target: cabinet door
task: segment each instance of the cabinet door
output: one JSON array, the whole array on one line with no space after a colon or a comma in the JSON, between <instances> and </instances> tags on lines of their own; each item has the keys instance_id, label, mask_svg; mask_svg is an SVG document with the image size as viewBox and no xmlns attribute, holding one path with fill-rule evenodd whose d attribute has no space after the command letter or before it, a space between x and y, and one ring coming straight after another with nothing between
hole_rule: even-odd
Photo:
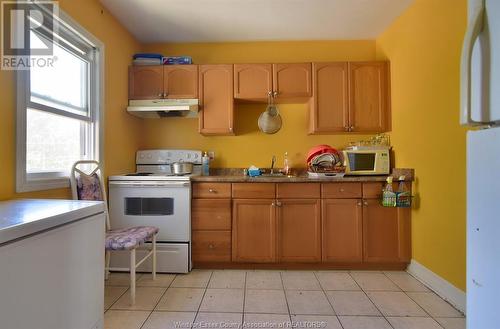
<instances>
[{"instance_id":1,"label":"cabinet door","mask_svg":"<svg viewBox=\"0 0 500 329\"><path fill-rule=\"evenodd\" d=\"M380 206L378 199L363 200L363 239L364 261L385 263L392 262L410 262L410 224L409 220L410 212L410 208L393 208Z\"/></svg>"},{"instance_id":2,"label":"cabinet door","mask_svg":"<svg viewBox=\"0 0 500 329\"><path fill-rule=\"evenodd\" d=\"M129 99L135 100L148 99L157 99L162 98L163 92L163 66L160 65L156 66L129 66Z\"/></svg>"},{"instance_id":3,"label":"cabinet door","mask_svg":"<svg viewBox=\"0 0 500 329\"><path fill-rule=\"evenodd\" d=\"M324 199L322 202L322 228L323 233L322 240L322 258L324 262L361 262L363 258L362 253L362 201L359 199Z\"/></svg>"},{"instance_id":4,"label":"cabinet door","mask_svg":"<svg viewBox=\"0 0 500 329\"><path fill-rule=\"evenodd\" d=\"M164 65L164 83L163 81L164 88L164 93L166 94L166 98L179 99L194 99L198 98L198 65Z\"/></svg>"},{"instance_id":5,"label":"cabinet door","mask_svg":"<svg viewBox=\"0 0 500 329\"><path fill-rule=\"evenodd\" d=\"M277 201L278 217L278 258L280 262L319 262L321 259L321 227L320 200L308 199L286 199Z\"/></svg>"},{"instance_id":6,"label":"cabinet door","mask_svg":"<svg viewBox=\"0 0 500 329\"><path fill-rule=\"evenodd\" d=\"M199 68L199 99L200 103L199 124L199 130L201 134L208 135L233 135L233 108L234 104L233 97L233 65L201 65Z\"/></svg>"},{"instance_id":7,"label":"cabinet door","mask_svg":"<svg viewBox=\"0 0 500 329\"><path fill-rule=\"evenodd\" d=\"M289 63L287 64L273 64L273 86L274 92L277 92L277 98L295 98L311 97L312 92L311 63Z\"/></svg>"},{"instance_id":8,"label":"cabinet door","mask_svg":"<svg viewBox=\"0 0 500 329\"><path fill-rule=\"evenodd\" d=\"M351 131L358 132L381 132L386 131L389 111L389 101L388 64L385 62L366 62L364 63L349 63L350 95L350 113L349 111Z\"/></svg>"},{"instance_id":9,"label":"cabinet door","mask_svg":"<svg viewBox=\"0 0 500 329\"><path fill-rule=\"evenodd\" d=\"M310 133L328 133L349 131L349 121L348 66L346 62L341 62L337 63L313 63L313 97L310 104Z\"/></svg>"},{"instance_id":10,"label":"cabinet door","mask_svg":"<svg viewBox=\"0 0 500 329\"><path fill-rule=\"evenodd\" d=\"M234 199L233 204L232 249L232 260L235 262L253 262L258 263L269 262L276 262L276 220L274 203L274 199Z\"/></svg>"},{"instance_id":11,"label":"cabinet door","mask_svg":"<svg viewBox=\"0 0 500 329\"><path fill-rule=\"evenodd\" d=\"M268 98L268 93L272 91L273 88L272 83L273 77L271 64L234 64L234 98L239 99L262 101L266 101Z\"/></svg>"}]
</instances>

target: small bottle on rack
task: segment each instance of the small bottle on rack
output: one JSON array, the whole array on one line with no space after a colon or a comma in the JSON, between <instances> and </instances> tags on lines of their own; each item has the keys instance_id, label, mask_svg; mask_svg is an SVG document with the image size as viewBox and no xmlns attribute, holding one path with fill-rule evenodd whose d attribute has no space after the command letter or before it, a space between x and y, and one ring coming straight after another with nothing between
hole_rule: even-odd
<instances>
[{"instance_id":1,"label":"small bottle on rack","mask_svg":"<svg viewBox=\"0 0 500 329\"><path fill-rule=\"evenodd\" d=\"M382 205L386 207L396 207L396 193L394 193L392 186L393 181L393 177L392 176L388 176L386 182L387 182L384 188L382 198Z\"/></svg>"},{"instance_id":2,"label":"small bottle on rack","mask_svg":"<svg viewBox=\"0 0 500 329\"><path fill-rule=\"evenodd\" d=\"M396 193L396 201L397 207L410 207L411 205L411 197L410 192L407 187L405 183L405 176L400 176L399 179L399 184L398 189Z\"/></svg>"},{"instance_id":3,"label":"small bottle on rack","mask_svg":"<svg viewBox=\"0 0 500 329\"><path fill-rule=\"evenodd\" d=\"M288 153L286 152L285 151L284 157L283 174L285 175L289 175L290 173L290 169L288 157Z\"/></svg>"},{"instance_id":4,"label":"small bottle on rack","mask_svg":"<svg viewBox=\"0 0 500 329\"><path fill-rule=\"evenodd\" d=\"M205 176L209 176L210 161L210 157L209 157L207 152L204 152L202 159L202 175Z\"/></svg>"}]
</instances>

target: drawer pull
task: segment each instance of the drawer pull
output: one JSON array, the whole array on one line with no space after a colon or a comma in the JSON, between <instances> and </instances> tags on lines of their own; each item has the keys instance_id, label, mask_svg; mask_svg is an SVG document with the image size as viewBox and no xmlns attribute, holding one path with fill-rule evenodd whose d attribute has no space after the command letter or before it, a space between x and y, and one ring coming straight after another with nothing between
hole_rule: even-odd
<instances>
[{"instance_id":1,"label":"drawer pull","mask_svg":"<svg viewBox=\"0 0 500 329\"><path fill-rule=\"evenodd\" d=\"M211 188L207 191L209 191L209 193L216 193L217 191Z\"/></svg>"},{"instance_id":2,"label":"drawer pull","mask_svg":"<svg viewBox=\"0 0 500 329\"><path fill-rule=\"evenodd\" d=\"M208 249L213 249L216 247L212 244L209 244L208 247Z\"/></svg>"},{"instance_id":3,"label":"drawer pull","mask_svg":"<svg viewBox=\"0 0 500 329\"><path fill-rule=\"evenodd\" d=\"M345 192L345 189L344 188L340 188L339 192L340 191L341 192Z\"/></svg>"}]
</instances>

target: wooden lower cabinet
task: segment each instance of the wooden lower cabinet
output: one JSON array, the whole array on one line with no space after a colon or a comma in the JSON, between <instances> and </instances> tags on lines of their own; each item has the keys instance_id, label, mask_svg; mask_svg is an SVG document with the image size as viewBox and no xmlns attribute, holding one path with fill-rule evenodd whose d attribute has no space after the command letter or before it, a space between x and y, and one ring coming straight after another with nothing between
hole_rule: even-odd
<instances>
[{"instance_id":1,"label":"wooden lower cabinet","mask_svg":"<svg viewBox=\"0 0 500 329\"><path fill-rule=\"evenodd\" d=\"M261 263L262 267L301 268L382 269L403 269L411 258L411 208L387 208L380 205L380 191L382 183L366 183L193 183L192 215L192 256L194 264L221 266L248 267Z\"/></svg>"},{"instance_id":2,"label":"wooden lower cabinet","mask_svg":"<svg viewBox=\"0 0 500 329\"><path fill-rule=\"evenodd\" d=\"M321 210L319 199L286 199L277 201L278 225L278 262L321 262Z\"/></svg>"},{"instance_id":3,"label":"wooden lower cabinet","mask_svg":"<svg viewBox=\"0 0 500 329\"><path fill-rule=\"evenodd\" d=\"M363 258L363 220L362 201L359 199L325 199L320 202L322 202L322 258L323 262L362 262Z\"/></svg>"},{"instance_id":4,"label":"wooden lower cabinet","mask_svg":"<svg viewBox=\"0 0 500 329\"><path fill-rule=\"evenodd\" d=\"M276 262L276 213L273 199L234 199L233 204L232 243L232 262L267 263Z\"/></svg>"},{"instance_id":5,"label":"wooden lower cabinet","mask_svg":"<svg viewBox=\"0 0 500 329\"><path fill-rule=\"evenodd\" d=\"M194 263L201 262L231 262L231 231L192 231L192 259Z\"/></svg>"},{"instance_id":6,"label":"wooden lower cabinet","mask_svg":"<svg viewBox=\"0 0 500 329\"><path fill-rule=\"evenodd\" d=\"M378 199L367 199L363 201L363 245L364 261L369 262L386 263L409 262L411 249L410 220L409 222L410 208L390 208L381 206Z\"/></svg>"}]
</instances>

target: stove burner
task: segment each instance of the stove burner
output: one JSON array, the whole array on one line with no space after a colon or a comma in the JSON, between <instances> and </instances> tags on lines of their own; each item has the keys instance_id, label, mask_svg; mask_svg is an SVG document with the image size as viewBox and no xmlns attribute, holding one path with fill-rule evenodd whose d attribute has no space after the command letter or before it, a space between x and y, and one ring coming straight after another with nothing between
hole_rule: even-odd
<instances>
[{"instance_id":1,"label":"stove burner","mask_svg":"<svg viewBox=\"0 0 500 329\"><path fill-rule=\"evenodd\" d=\"M154 173L148 172L142 172L138 173L134 173L126 174L126 176L149 176L153 174Z\"/></svg>"}]
</instances>

